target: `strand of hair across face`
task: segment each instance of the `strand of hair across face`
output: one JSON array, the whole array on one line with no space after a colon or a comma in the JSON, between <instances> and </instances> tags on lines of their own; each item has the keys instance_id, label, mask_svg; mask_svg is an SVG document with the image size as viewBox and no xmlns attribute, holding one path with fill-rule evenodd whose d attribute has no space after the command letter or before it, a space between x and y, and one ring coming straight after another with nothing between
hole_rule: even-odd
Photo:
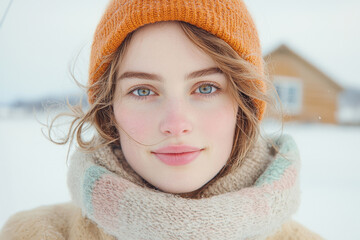
<instances>
[{"instance_id":1,"label":"strand of hair across face","mask_svg":"<svg viewBox=\"0 0 360 240\"><path fill-rule=\"evenodd\" d=\"M141 145L146 146L154 146L167 140L170 137L165 137L164 139L159 141L152 144L148 144L142 143L131 136L130 135L130 134L125 131L120 125L115 122L115 124L117 128L118 129L119 129L124 133L131 139L135 142Z\"/></svg>"}]
</instances>

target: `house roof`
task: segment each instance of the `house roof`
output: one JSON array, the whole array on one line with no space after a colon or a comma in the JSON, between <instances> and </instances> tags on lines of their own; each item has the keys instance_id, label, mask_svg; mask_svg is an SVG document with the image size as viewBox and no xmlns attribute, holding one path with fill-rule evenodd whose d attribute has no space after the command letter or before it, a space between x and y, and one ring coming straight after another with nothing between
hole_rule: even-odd
<instances>
[{"instance_id":1,"label":"house roof","mask_svg":"<svg viewBox=\"0 0 360 240\"><path fill-rule=\"evenodd\" d=\"M302 64L306 66L304 67L310 68L316 72L324 77L325 80L329 82L329 84L340 91L344 91L344 88L336 82L330 77L318 68L316 67L308 61L298 54L296 53L287 46L285 44L281 44L280 46L276 48L272 51L264 56L265 61L269 59L272 55L280 54L284 55L285 54L292 58L294 58L300 62Z\"/></svg>"}]
</instances>

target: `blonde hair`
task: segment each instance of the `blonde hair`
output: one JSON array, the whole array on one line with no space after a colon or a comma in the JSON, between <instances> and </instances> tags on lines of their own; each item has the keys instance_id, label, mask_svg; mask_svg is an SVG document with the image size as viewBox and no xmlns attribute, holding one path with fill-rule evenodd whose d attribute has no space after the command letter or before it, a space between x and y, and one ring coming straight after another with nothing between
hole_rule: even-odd
<instances>
[{"instance_id":1,"label":"blonde hair","mask_svg":"<svg viewBox=\"0 0 360 240\"><path fill-rule=\"evenodd\" d=\"M185 22L178 22L186 35L195 45L206 53L215 61L219 68L225 75L230 84L229 92L236 101L238 105L237 123L236 125L232 150L227 163L214 178L201 188L191 193L179 194L180 196L194 198L198 198L201 194L211 183L224 176L241 165L246 155L256 141L260 134L260 121L258 118L258 109L253 99L267 102L269 104L274 104L273 92L273 87L266 74L260 74L258 69L252 64L240 57L235 50L223 40L211 34L204 30ZM84 151L91 152L108 145L120 145L119 134L114 117L113 108L113 103L115 90L117 69L123 58L125 52L134 32L131 32L124 40L116 52L106 57L103 62L109 63L109 67L96 83L87 87L87 92L93 95L89 97L96 97L93 103L85 113L82 109L81 104L74 106L68 105L71 111L70 113L63 113L56 116L51 122L48 128L48 135L51 141L57 144L61 144L72 143L75 138L80 149ZM53 139L51 134L56 120L63 116L68 116L72 117L72 121L64 139L57 141ZM89 140L84 140L83 135L87 129L88 125L93 126L104 141L100 142L95 141L95 137ZM255 84L255 80L260 80L264 82L266 87L265 91ZM149 183L146 184L151 187Z\"/></svg>"}]
</instances>

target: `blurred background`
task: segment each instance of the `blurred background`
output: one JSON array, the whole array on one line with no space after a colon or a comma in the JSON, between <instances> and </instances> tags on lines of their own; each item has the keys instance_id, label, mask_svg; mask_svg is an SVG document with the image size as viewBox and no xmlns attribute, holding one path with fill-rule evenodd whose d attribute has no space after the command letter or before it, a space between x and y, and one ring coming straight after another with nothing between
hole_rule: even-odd
<instances>
[{"instance_id":1,"label":"blurred background","mask_svg":"<svg viewBox=\"0 0 360 240\"><path fill-rule=\"evenodd\" d=\"M264 58L268 65L269 73L279 95L286 114L284 132L293 136L299 147L302 160L301 180L302 203L295 219L327 239L360 239L360 206L360 146L360 78L358 72L360 64L360 0L332 0L303 1L287 0L245 0L257 26L263 48ZM87 80L88 61L93 33L108 1L104 0L51 0L0 0L0 161L0 190L0 229L9 216L19 211L33 208L38 206L64 202L71 200L66 185L66 161L67 147L54 145L41 134L42 125L35 118L45 123L48 113L43 111L43 106L53 102L63 102L67 96L73 103L86 95L76 85L71 77L72 70L77 80L84 84ZM263 124L264 131L277 131L279 127L270 109ZM55 112L61 111L61 105Z\"/></svg>"}]
</instances>

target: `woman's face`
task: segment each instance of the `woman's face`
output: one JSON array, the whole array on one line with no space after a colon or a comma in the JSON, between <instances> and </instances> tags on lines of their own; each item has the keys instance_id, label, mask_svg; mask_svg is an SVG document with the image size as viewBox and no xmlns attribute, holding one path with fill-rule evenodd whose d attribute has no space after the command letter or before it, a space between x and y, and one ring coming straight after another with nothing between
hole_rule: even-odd
<instances>
[{"instance_id":1,"label":"woman's face","mask_svg":"<svg viewBox=\"0 0 360 240\"><path fill-rule=\"evenodd\" d=\"M226 91L227 85L227 80L210 57L197 48L186 36L177 22L162 22L149 25L139 29L134 34L117 71L117 78L115 97L115 101L113 105L116 122L127 134L119 129L121 146L125 157L131 167L143 178L154 186L165 192L174 193L182 193L191 192L200 188L215 176L222 168L228 160L232 147L236 122L237 106L235 102Z\"/></svg>"}]
</instances>

